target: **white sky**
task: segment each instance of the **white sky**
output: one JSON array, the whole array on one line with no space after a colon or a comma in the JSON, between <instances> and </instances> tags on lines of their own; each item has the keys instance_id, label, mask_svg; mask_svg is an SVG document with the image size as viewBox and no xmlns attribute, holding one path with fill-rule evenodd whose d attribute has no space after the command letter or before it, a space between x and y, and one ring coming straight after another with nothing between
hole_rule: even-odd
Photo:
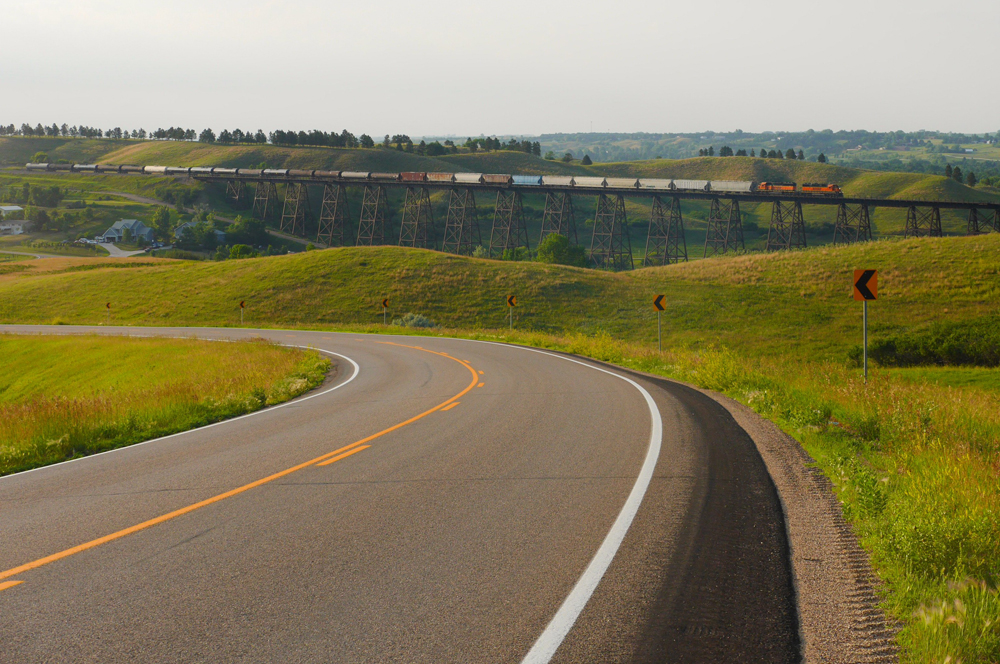
<instances>
[{"instance_id":1,"label":"white sky","mask_svg":"<svg viewBox=\"0 0 1000 664\"><path fill-rule=\"evenodd\" d=\"M1000 130L1000 38L1000 1L882 0L724 0L573 2L558 0L437 0L322 2L311 0L0 0L0 123L63 123L126 128L186 127L349 130L356 134L465 135L597 131L693 132L706 130L933 129L982 133Z\"/></svg>"}]
</instances>

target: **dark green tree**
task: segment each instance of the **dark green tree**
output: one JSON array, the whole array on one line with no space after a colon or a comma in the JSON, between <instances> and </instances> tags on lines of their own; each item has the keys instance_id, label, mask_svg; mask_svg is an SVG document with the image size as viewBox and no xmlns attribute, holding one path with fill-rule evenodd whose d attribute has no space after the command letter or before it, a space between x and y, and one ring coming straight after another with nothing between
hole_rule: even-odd
<instances>
[{"instance_id":1,"label":"dark green tree","mask_svg":"<svg viewBox=\"0 0 1000 664\"><path fill-rule=\"evenodd\" d=\"M978 181L977 177L974 172L970 171L966 177L966 184L971 187L975 187Z\"/></svg>"},{"instance_id":2,"label":"dark green tree","mask_svg":"<svg viewBox=\"0 0 1000 664\"><path fill-rule=\"evenodd\" d=\"M205 128L199 135L199 141L206 143L214 143L216 139L215 134L211 128Z\"/></svg>"},{"instance_id":3,"label":"dark green tree","mask_svg":"<svg viewBox=\"0 0 1000 664\"><path fill-rule=\"evenodd\" d=\"M963 182L963 173L960 167L956 166L953 170L952 177L959 183Z\"/></svg>"},{"instance_id":4,"label":"dark green tree","mask_svg":"<svg viewBox=\"0 0 1000 664\"><path fill-rule=\"evenodd\" d=\"M586 267L587 261L584 248L578 245L570 244L568 238L560 234L554 233L545 237L538 245L538 261L545 263Z\"/></svg>"},{"instance_id":5,"label":"dark green tree","mask_svg":"<svg viewBox=\"0 0 1000 664\"><path fill-rule=\"evenodd\" d=\"M154 211L150 219L151 226L154 230L154 234L160 239L167 240L172 236L173 227L169 210L165 207L159 206Z\"/></svg>"},{"instance_id":6,"label":"dark green tree","mask_svg":"<svg viewBox=\"0 0 1000 664\"><path fill-rule=\"evenodd\" d=\"M947 177L952 177L953 172L953 168L950 164L946 164L945 170L944 171L944 175Z\"/></svg>"},{"instance_id":7,"label":"dark green tree","mask_svg":"<svg viewBox=\"0 0 1000 664\"><path fill-rule=\"evenodd\" d=\"M805 156L803 151L801 148L798 152L797 157L798 160L805 160Z\"/></svg>"},{"instance_id":8,"label":"dark green tree","mask_svg":"<svg viewBox=\"0 0 1000 664\"><path fill-rule=\"evenodd\" d=\"M795 160L797 157L795 150L792 148L790 148L786 150L784 157L787 159Z\"/></svg>"},{"instance_id":9,"label":"dark green tree","mask_svg":"<svg viewBox=\"0 0 1000 664\"><path fill-rule=\"evenodd\" d=\"M822 163L827 163L827 158L824 153L820 153L817 158L817 162Z\"/></svg>"},{"instance_id":10,"label":"dark green tree","mask_svg":"<svg viewBox=\"0 0 1000 664\"><path fill-rule=\"evenodd\" d=\"M714 146L710 146L708 149L708 156L713 156L715 155Z\"/></svg>"},{"instance_id":11,"label":"dark green tree","mask_svg":"<svg viewBox=\"0 0 1000 664\"><path fill-rule=\"evenodd\" d=\"M593 163L589 155L585 155L581 161L581 164L585 166L589 166Z\"/></svg>"}]
</instances>

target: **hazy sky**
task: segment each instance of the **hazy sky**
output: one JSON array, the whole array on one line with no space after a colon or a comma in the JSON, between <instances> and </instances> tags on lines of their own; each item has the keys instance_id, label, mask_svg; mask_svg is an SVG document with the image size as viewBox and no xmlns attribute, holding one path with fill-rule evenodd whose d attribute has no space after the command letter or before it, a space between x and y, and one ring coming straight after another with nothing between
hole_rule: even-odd
<instances>
[{"instance_id":1,"label":"hazy sky","mask_svg":"<svg viewBox=\"0 0 1000 664\"><path fill-rule=\"evenodd\" d=\"M1000 38L1000 1L972 0L960 3L918 0L731 1L727 0L572 2L545 0L436 1L186 0L0 0L0 123L63 123L130 128L183 127L350 130L356 134L465 135L595 131L802 130L812 128L891 130L935 129L983 133L1000 130Z\"/></svg>"}]
</instances>

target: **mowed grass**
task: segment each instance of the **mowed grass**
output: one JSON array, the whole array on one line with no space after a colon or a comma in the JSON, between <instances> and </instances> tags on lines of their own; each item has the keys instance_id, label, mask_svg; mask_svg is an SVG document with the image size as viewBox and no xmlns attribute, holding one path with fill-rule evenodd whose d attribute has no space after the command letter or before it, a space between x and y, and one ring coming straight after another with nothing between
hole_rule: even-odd
<instances>
[{"instance_id":1,"label":"mowed grass","mask_svg":"<svg viewBox=\"0 0 1000 664\"><path fill-rule=\"evenodd\" d=\"M0 475L11 473L138 442L239 415L297 396L322 382L330 362L315 353L286 348L258 340L227 343L194 340L84 336L25 336L2 334L0 340L4 371L0 378Z\"/></svg>"},{"instance_id":2,"label":"mowed grass","mask_svg":"<svg viewBox=\"0 0 1000 664\"><path fill-rule=\"evenodd\" d=\"M1000 570L1000 393L994 389L994 370L958 368L897 370L874 367L867 387L847 359L861 339L861 306L850 297L854 268L879 268L879 299L869 307L872 337L923 329L936 321L971 322L995 314L1000 297L1000 235L963 238L923 238L785 253L733 256L623 273L477 259L396 247L331 249L289 256L199 264L153 259L90 260L52 259L19 263L27 269L0 276L0 321L103 323L105 301L112 301L111 322L141 325L238 325L240 300L246 300L246 325L377 331L382 329L380 301L389 296L392 318L412 311L448 328L437 332L557 348L692 382L731 395L777 423L803 443L835 485L843 506L885 583L885 609L906 626L900 636L907 661L995 662L1000 656L1000 608L995 589ZM657 293L666 293L669 307L663 318L666 353L656 353L656 318L651 302ZM514 332L505 331L508 294L518 295Z\"/></svg>"}]
</instances>

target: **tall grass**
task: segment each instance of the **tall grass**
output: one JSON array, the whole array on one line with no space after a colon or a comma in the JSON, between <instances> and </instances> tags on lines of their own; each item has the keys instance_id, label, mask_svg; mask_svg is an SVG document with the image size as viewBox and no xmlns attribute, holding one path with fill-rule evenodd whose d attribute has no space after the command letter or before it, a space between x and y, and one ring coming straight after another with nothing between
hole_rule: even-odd
<instances>
[{"instance_id":1,"label":"tall grass","mask_svg":"<svg viewBox=\"0 0 1000 664\"><path fill-rule=\"evenodd\" d=\"M3 334L0 338L0 355L5 358L5 375L0 381L0 475L11 473L138 442L243 414L296 396L321 383L330 362L315 353L289 349L258 341L223 343L192 340L92 337L17 337Z\"/></svg>"}]
</instances>

